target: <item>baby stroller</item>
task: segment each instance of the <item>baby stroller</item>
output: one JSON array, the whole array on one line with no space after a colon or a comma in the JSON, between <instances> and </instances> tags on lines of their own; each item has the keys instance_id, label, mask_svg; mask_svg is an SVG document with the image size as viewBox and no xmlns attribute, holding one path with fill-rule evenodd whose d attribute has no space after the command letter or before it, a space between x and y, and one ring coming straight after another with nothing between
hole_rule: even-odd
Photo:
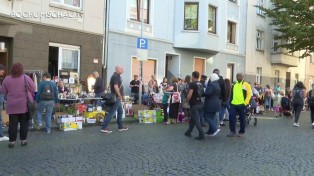
<instances>
[{"instance_id":1,"label":"baby stroller","mask_svg":"<svg viewBox=\"0 0 314 176\"><path fill-rule=\"evenodd\" d=\"M281 104L282 110L282 114L287 117L291 117L292 119L293 115L292 110L292 105L291 100L287 97L282 97L280 104Z\"/></svg>"},{"instance_id":2,"label":"baby stroller","mask_svg":"<svg viewBox=\"0 0 314 176\"><path fill-rule=\"evenodd\" d=\"M245 118L246 126L247 126L249 125L251 121L253 116L253 112L254 108L250 106L248 106L245 110ZM254 126L258 125L257 124L257 119L254 115ZM239 116L237 113L236 119L237 117L237 121L241 121L239 120Z\"/></svg>"}]
</instances>

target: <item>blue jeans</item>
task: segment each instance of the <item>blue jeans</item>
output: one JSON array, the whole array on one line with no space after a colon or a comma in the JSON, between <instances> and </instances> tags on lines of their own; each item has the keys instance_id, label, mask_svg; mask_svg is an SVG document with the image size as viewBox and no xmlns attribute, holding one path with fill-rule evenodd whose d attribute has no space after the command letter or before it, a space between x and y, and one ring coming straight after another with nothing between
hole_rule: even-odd
<instances>
[{"instance_id":1,"label":"blue jeans","mask_svg":"<svg viewBox=\"0 0 314 176\"><path fill-rule=\"evenodd\" d=\"M95 103L96 107L101 106L102 106L101 100L95 100ZM99 94L95 94L95 98L100 98L102 93L97 93Z\"/></svg>"},{"instance_id":2,"label":"blue jeans","mask_svg":"<svg viewBox=\"0 0 314 176\"><path fill-rule=\"evenodd\" d=\"M240 125L240 129L239 133L245 134L245 127L246 123L245 118L245 109L246 109L245 105L231 105L229 113L229 124L230 132L232 133L236 133L236 117L237 113L239 115Z\"/></svg>"},{"instance_id":3,"label":"blue jeans","mask_svg":"<svg viewBox=\"0 0 314 176\"><path fill-rule=\"evenodd\" d=\"M209 128L207 134L212 134L216 132L218 128L219 112L220 111L216 112L206 112L205 110L204 115L205 119L207 122L209 126Z\"/></svg>"},{"instance_id":4,"label":"blue jeans","mask_svg":"<svg viewBox=\"0 0 314 176\"><path fill-rule=\"evenodd\" d=\"M52 100L48 100L50 101L42 101L38 104L37 113L37 122L39 126L42 126L42 113L45 108L46 110L46 130L50 130L51 128L51 121L52 113L54 105L54 101Z\"/></svg>"},{"instance_id":5,"label":"blue jeans","mask_svg":"<svg viewBox=\"0 0 314 176\"><path fill-rule=\"evenodd\" d=\"M227 111L227 107L225 106L221 106L219 114L219 122L222 122L224 119L224 117Z\"/></svg>"},{"instance_id":6,"label":"blue jeans","mask_svg":"<svg viewBox=\"0 0 314 176\"><path fill-rule=\"evenodd\" d=\"M116 113L117 111L117 121L118 127L120 130L123 126L122 125L122 119L123 109L121 104L121 100L119 99L118 98L114 105L110 107L109 113L107 114L104 122L102 126L102 129L106 129L108 126L108 125L113 117Z\"/></svg>"},{"instance_id":7,"label":"blue jeans","mask_svg":"<svg viewBox=\"0 0 314 176\"><path fill-rule=\"evenodd\" d=\"M270 109L271 107L271 97L265 97L264 104L266 109Z\"/></svg>"},{"instance_id":8,"label":"blue jeans","mask_svg":"<svg viewBox=\"0 0 314 176\"><path fill-rule=\"evenodd\" d=\"M2 125L3 127L2 120L2 112L4 99L4 95L2 94L0 94L0 137L1 137L5 136L3 134Z\"/></svg>"}]
</instances>

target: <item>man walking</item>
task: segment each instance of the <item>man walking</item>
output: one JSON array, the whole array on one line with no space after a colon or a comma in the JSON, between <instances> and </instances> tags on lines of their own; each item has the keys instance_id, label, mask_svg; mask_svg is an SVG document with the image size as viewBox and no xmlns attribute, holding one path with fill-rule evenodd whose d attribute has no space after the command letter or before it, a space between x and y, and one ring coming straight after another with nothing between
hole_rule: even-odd
<instances>
[{"instance_id":1,"label":"man walking","mask_svg":"<svg viewBox=\"0 0 314 176\"><path fill-rule=\"evenodd\" d=\"M202 112L203 106L201 99L203 95L199 95L202 94L199 92L204 92L204 89L202 85L199 81L199 72L196 71L192 73L192 81L189 86L189 89L186 101L184 105L184 107L187 107L189 103L190 104L191 114L191 119L189 124L189 128L185 134L186 136L191 137L191 134L193 130L194 126L196 126L199 133L199 136L194 139L200 140L204 140L205 139L204 134L200 121L199 114L201 110Z\"/></svg>"},{"instance_id":2,"label":"man walking","mask_svg":"<svg viewBox=\"0 0 314 176\"><path fill-rule=\"evenodd\" d=\"M0 141L8 141L9 139L8 137L4 136L2 128L3 124L2 123L2 111L4 99L4 96L1 92L0 95ZM0 64L0 76L1 78L0 83L0 87L1 89L3 77L5 73L5 69L4 65Z\"/></svg>"},{"instance_id":3,"label":"man walking","mask_svg":"<svg viewBox=\"0 0 314 176\"><path fill-rule=\"evenodd\" d=\"M240 128L238 136L241 137L244 135L245 131L245 110L247 105L249 105L250 100L252 96L251 85L244 81L244 74L240 73L236 74L237 80L233 85L231 91L230 101L231 103L229 115L229 124L230 132L227 136L232 137L236 136L236 115L238 112L239 116L240 124Z\"/></svg>"},{"instance_id":4,"label":"man walking","mask_svg":"<svg viewBox=\"0 0 314 176\"><path fill-rule=\"evenodd\" d=\"M135 97L134 98L134 103L136 104L139 98L139 91L140 81L138 79L138 75L134 75L134 81L133 79L130 83L131 92L131 96Z\"/></svg>"},{"instance_id":5,"label":"man walking","mask_svg":"<svg viewBox=\"0 0 314 176\"><path fill-rule=\"evenodd\" d=\"M108 125L114 115L117 113L117 117L118 131L126 131L129 129L122 125L122 117L123 111L122 107L121 102L123 98L123 90L121 74L123 73L123 67L121 66L116 66L115 71L110 80L110 87L111 93L114 93L116 97L116 101L113 106L110 107L110 110L107 116L106 117L104 122L102 126L101 132L107 133L111 133L112 132L108 127Z\"/></svg>"},{"instance_id":6,"label":"man walking","mask_svg":"<svg viewBox=\"0 0 314 176\"><path fill-rule=\"evenodd\" d=\"M38 125L36 129L37 132L40 132L42 129L42 114L44 109L46 109L46 125L45 132L50 134L51 130L51 119L54 106L58 101L58 92L57 87L55 83L51 81L51 77L50 73L44 73L43 76L43 80L39 85L38 91L36 95L36 101L38 105L37 108L37 121Z\"/></svg>"}]
</instances>

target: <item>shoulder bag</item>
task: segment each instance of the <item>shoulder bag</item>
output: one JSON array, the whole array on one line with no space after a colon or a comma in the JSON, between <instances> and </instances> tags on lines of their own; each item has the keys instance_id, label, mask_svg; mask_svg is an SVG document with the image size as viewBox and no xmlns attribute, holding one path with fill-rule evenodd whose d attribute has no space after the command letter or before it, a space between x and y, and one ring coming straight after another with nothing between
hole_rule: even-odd
<instances>
[{"instance_id":1,"label":"shoulder bag","mask_svg":"<svg viewBox=\"0 0 314 176\"><path fill-rule=\"evenodd\" d=\"M24 86L25 90L25 94L27 101L27 108L29 116L29 118L32 118L35 112L35 103L30 101L28 94L28 90L27 85L26 77L24 74L24 84L25 82Z\"/></svg>"}]
</instances>

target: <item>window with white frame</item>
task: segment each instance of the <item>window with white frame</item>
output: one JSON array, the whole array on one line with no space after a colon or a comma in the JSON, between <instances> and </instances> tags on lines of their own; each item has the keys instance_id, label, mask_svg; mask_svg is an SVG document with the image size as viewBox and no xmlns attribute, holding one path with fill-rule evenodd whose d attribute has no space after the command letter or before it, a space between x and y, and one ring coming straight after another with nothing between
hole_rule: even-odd
<instances>
[{"instance_id":1,"label":"window with white frame","mask_svg":"<svg viewBox=\"0 0 314 176\"><path fill-rule=\"evenodd\" d=\"M258 67L257 69L256 76L256 83L260 84L262 81L262 68Z\"/></svg>"},{"instance_id":2,"label":"window with white frame","mask_svg":"<svg viewBox=\"0 0 314 176\"><path fill-rule=\"evenodd\" d=\"M208 12L208 32L212 33L216 33L216 7L209 5Z\"/></svg>"},{"instance_id":3,"label":"window with white frame","mask_svg":"<svg viewBox=\"0 0 314 176\"><path fill-rule=\"evenodd\" d=\"M75 79L78 79L80 71L80 47L78 46L67 45L55 43L49 43L49 56L54 56L57 58L49 58L49 62L53 64L53 63L57 63L54 66L57 68L50 68L51 65L49 65L49 69L53 70L57 70L55 71L50 71L53 72L54 76L60 76L61 71L62 72L67 72L73 75L75 75L78 77Z\"/></svg>"},{"instance_id":4,"label":"window with white frame","mask_svg":"<svg viewBox=\"0 0 314 176\"><path fill-rule=\"evenodd\" d=\"M275 70L275 84L273 85L275 85L280 82L280 71L279 70Z\"/></svg>"},{"instance_id":5,"label":"window with white frame","mask_svg":"<svg viewBox=\"0 0 314 176\"><path fill-rule=\"evenodd\" d=\"M227 42L230 43L235 44L236 42L236 23L229 21L228 21L227 36Z\"/></svg>"},{"instance_id":6,"label":"window with white frame","mask_svg":"<svg viewBox=\"0 0 314 176\"><path fill-rule=\"evenodd\" d=\"M258 7L257 8L257 14L263 16L265 16L264 12L260 7L265 7L264 0L258 0L258 2L257 6L260 6Z\"/></svg>"},{"instance_id":7,"label":"window with white frame","mask_svg":"<svg viewBox=\"0 0 314 176\"><path fill-rule=\"evenodd\" d=\"M237 3L237 0L229 0L230 2Z\"/></svg>"},{"instance_id":8,"label":"window with white frame","mask_svg":"<svg viewBox=\"0 0 314 176\"><path fill-rule=\"evenodd\" d=\"M84 0L51 0L52 3L62 5L68 7L79 9L82 9L83 3L82 1Z\"/></svg>"},{"instance_id":9,"label":"window with white frame","mask_svg":"<svg viewBox=\"0 0 314 176\"><path fill-rule=\"evenodd\" d=\"M256 41L256 49L260 50L264 50L263 43L263 34L264 36L263 31L259 30L257 30Z\"/></svg>"},{"instance_id":10,"label":"window with white frame","mask_svg":"<svg viewBox=\"0 0 314 176\"><path fill-rule=\"evenodd\" d=\"M198 30L198 13L199 3L197 2L185 2L184 13L184 30Z\"/></svg>"},{"instance_id":11,"label":"window with white frame","mask_svg":"<svg viewBox=\"0 0 314 176\"><path fill-rule=\"evenodd\" d=\"M276 52L278 51L278 48L277 48L279 44L279 42L278 41L274 39L273 42L273 51Z\"/></svg>"},{"instance_id":12,"label":"window with white frame","mask_svg":"<svg viewBox=\"0 0 314 176\"><path fill-rule=\"evenodd\" d=\"M130 13L130 19L132 20L141 22L142 20L142 9L143 11L144 24L145 23L149 24L150 4L150 0L130 0L131 4L129 5L131 6ZM143 3L143 8L142 6Z\"/></svg>"}]
</instances>

